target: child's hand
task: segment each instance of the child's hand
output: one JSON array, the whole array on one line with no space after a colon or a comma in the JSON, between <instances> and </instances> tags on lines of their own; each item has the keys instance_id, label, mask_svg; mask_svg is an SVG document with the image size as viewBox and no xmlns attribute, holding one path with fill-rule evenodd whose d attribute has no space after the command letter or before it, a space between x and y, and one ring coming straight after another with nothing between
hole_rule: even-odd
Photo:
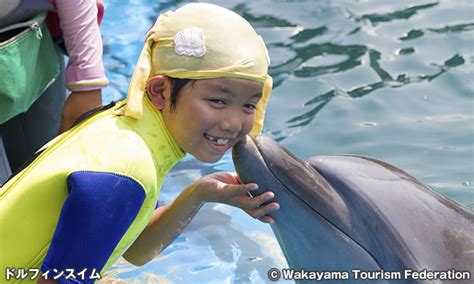
<instances>
[{"instance_id":1,"label":"child's hand","mask_svg":"<svg viewBox=\"0 0 474 284\"><path fill-rule=\"evenodd\" d=\"M275 210L279 209L279 204L275 202L266 205L260 206L263 203L273 198L275 196L270 190L258 196L253 197L253 198L248 195L248 191L254 190L258 188L257 184L253 183L245 184L241 184L239 179L236 173L218 172L201 178L194 183L200 193L204 201L209 202L218 202L241 208L241 209L254 218L266 223L274 223L273 218L267 214Z\"/></svg>"}]
</instances>

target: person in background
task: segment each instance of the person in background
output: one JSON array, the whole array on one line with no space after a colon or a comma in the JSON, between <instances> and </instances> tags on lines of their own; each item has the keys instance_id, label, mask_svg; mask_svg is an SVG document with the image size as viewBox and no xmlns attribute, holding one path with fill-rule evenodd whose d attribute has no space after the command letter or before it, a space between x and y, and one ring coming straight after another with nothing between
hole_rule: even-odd
<instances>
[{"instance_id":1,"label":"person in background","mask_svg":"<svg viewBox=\"0 0 474 284\"><path fill-rule=\"evenodd\" d=\"M54 81L29 108L26 112L18 113L6 121L0 124L0 137L3 142L9 163L0 163L0 167L10 166L12 172L17 171L23 163L33 156L36 151L59 133L66 131L80 115L102 104L101 89L108 85L102 61L102 41L99 27L104 11L102 0L3 0L0 4L0 29L12 25L26 21L43 12L49 12L46 20L50 31L55 43L55 48L59 61L59 74ZM66 68L64 68L64 53L68 54L69 58ZM66 97L66 87L71 93ZM9 68L9 66L0 66L0 68Z\"/></svg>"}]
</instances>

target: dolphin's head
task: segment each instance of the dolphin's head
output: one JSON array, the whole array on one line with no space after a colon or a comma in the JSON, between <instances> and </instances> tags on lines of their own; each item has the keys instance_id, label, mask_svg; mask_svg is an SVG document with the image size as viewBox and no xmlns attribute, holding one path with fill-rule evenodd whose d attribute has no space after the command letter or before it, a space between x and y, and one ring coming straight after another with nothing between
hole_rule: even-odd
<instances>
[{"instance_id":1,"label":"dolphin's head","mask_svg":"<svg viewBox=\"0 0 474 284\"><path fill-rule=\"evenodd\" d=\"M259 189L251 194L257 195L269 190L275 193L275 201L280 204L280 209L270 214L276 220L272 228L290 266L296 268L327 270L345 268L349 271L354 268L361 268L375 270L381 268L370 254L342 230L343 227L347 228L351 213L340 196L313 167L306 162L301 160L270 138L262 136L248 137L233 148L233 157L235 166L241 180L245 183L254 182L259 185Z\"/></svg>"},{"instance_id":2,"label":"dolphin's head","mask_svg":"<svg viewBox=\"0 0 474 284\"><path fill-rule=\"evenodd\" d=\"M428 268L435 270L453 269L468 270L472 268L474 239L472 234L474 215L423 184L408 174L386 163L367 157L345 155L311 157L307 162L301 160L270 138L261 136L248 137L233 148L234 165L243 183L254 182L260 185L256 195L270 190L275 193L275 201L280 204L280 209L270 214L276 221L272 228L291 268L348 271L353 269L401 271L408 268L417 270ZM412 279L407 283L417 282Z\"/></svg>"},{"instance_id":3,"label":"dolphin's head","mask_svg":"<svg viewBox=\"0 0 474 284\"><path fill-rule=\"evenodd\" d=\"M255 193L260 194L269 189L276 191L280 195L280 199L292 196L292 199L297 198L300 202L308 204L314 210L327 212L325 215L337 213L343 218L348 214L347 209L337 193L313 167L305 161L300 159L269 137L261 136L252 137L247 136L245 140L236 145L233 149L233 158L236 169L240 177L243 182L254 182L258 184L260 189ZM279 189L273 189L274 186L282 189L281 193ZM277 201L284 201L278 199L276 195Z\"/></svg>"}]
</instances>

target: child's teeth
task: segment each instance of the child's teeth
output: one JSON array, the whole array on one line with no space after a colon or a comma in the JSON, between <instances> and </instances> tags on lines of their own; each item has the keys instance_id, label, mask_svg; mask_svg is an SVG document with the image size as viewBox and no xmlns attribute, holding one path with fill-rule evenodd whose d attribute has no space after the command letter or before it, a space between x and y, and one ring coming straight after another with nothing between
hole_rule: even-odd
<instances>
[{"instance_id":1,"label":"child's teeth","mask_svg":"<svg viewBox=\"0 0 474 284\"><path fill-rule=\"evenodd\" d=\"M213 141L216 140L212 137L206 134L206 136L209 140Z\"/></svg>"},{"instance_id":2,"label":"child's teeth","mask_svg":"<svg viewBox=\"0 0 474 284\"><path fill-rule=\"evenodd\" d=\"M224 139L212 137L206 134L206 137L210 140L216 144L220 145L224 145L228 143L229 139Z\"/></svg>"}]
</instances>

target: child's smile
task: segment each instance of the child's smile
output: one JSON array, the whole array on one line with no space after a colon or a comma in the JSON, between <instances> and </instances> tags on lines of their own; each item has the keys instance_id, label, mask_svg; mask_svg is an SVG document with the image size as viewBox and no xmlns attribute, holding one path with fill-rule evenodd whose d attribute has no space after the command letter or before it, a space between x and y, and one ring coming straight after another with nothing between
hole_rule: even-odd
<instances>
[{"instance_id":1,"label":"child's smile","mask_svg":"<svg viewBox=\"0 0 474 284\"><path fill-rule=\"evenodd\" d=\"M215 137L209 135L205 133L204 135L209 141L210 146L214 151L219 152L226 151L229 143L230 139Z\"/></svg>"},{"instance_id":2,"label":"child's smile","mask_svg":"<svg viewBox=\"0 0 474 284\"><path fill-rule=\"evenodd\" d=\"M254 81L234 78L219 78L215 79L196 80L189 83L181 90L175 108L171 111L169 104L170 86L166 83L163 93L166 98L165 105L162 110L165 123L170 133L181 148L203 162L216 162L222 157L224 153L249 133L252 128L255 117L255 107L261 96L262 84Z\"/></svg>"}]
</instances>

